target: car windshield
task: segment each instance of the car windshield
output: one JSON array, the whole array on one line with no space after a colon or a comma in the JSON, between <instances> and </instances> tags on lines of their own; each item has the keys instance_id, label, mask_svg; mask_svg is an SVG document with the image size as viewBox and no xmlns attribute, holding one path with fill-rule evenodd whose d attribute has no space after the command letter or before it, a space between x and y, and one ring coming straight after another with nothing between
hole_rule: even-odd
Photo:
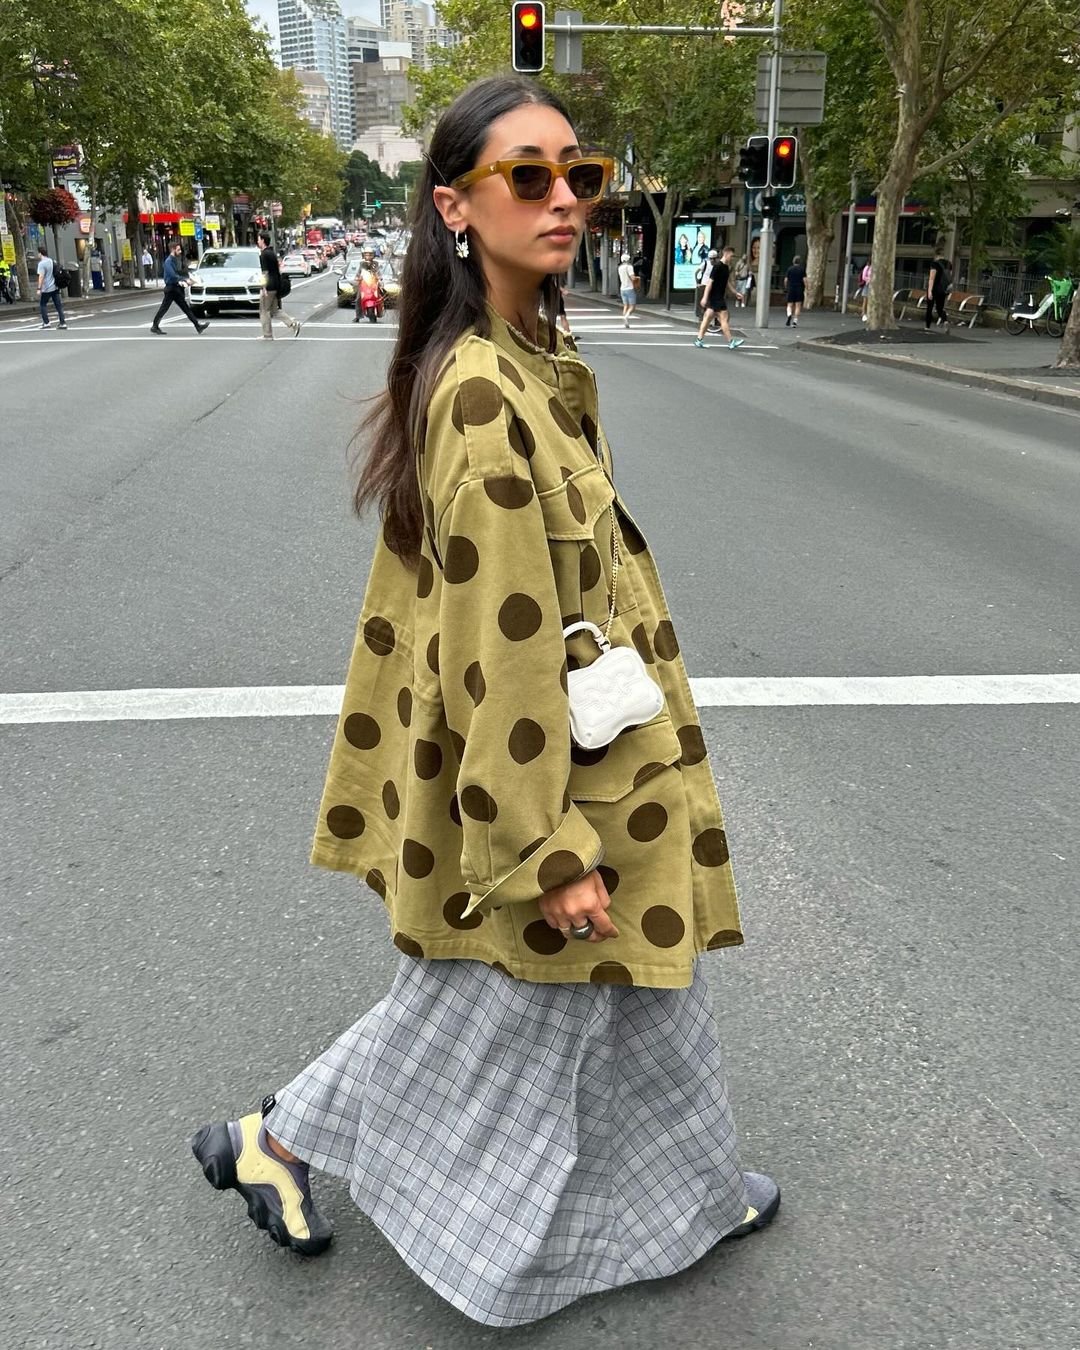
<instances>
[{"instance_id":1,"label":"car windshield","mask_svg":"<svg viewBox=\"0 0 1080 1350\"><path fill-rule=\"evenodd\" d=\"M204 254L200 264L200 270L215 268L227 268L256 269L260 265L258 251L251 249L209 251Z\"/></svg>"}]
</instances>

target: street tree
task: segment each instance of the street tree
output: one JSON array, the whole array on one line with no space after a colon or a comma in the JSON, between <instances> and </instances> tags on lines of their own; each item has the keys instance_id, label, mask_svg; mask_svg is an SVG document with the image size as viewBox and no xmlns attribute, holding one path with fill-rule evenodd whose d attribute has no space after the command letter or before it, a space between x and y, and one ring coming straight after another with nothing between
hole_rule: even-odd
<instances>
[{"instance_id":1,"label":"street tree","mask_svg":"<svg viewBox=\"0 0 1080 1350\"><path fill-rule=\"evenodd\" d=\"M892 143L885 168L877 183L872 279L868 308L870 327L882 329L894 326L892 298L897 226L905 197L917 179L926 178L963 159L979 143L1034 98L1058 95L1076 65L1077 47L1075 6L1068 0L952 0L934 5L921 0L865 0L893 79ZM936 153L927 146L930 132L951 101L974 90L995 109L966 142Z\"/></svg>"}]
</instances>

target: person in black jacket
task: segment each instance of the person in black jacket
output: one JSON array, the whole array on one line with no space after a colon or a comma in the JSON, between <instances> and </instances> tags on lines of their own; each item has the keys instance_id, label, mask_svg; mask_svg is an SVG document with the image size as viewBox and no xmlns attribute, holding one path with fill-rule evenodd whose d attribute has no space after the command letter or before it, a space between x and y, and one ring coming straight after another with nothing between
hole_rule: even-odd
<instances>
[{"instance_id":1,"label":"person in black jacket","mask_svg":"<svg viewBox=\"0 0 1080 1350\"><path fill-rule=\"evenodd\" d=\"M210 324L198 320L187 301L185 290L187 284L186 269L182 255L182 244L177 240L172 246L164 264L164 293L162 302L152 322L150 331L156 335L167 335L160 327L160 322L172 304L176 304L187 317L200 335Z\"/></svg>"},{"instance_id":2,"label":"person in black jacket","mask_svg":"<svg viewBox=\"0 0 1080 1350\"><path fill-rule=\"evenodd\" d=\"M272 340L272 321L275 316L285 323L294 337L300 335L301 323L285 312L281 305L281 277L279 261L277 255L271 246L271 235L267 232L259 232L260 262L263 277L259 308L262 340Z\"/></svg>"},{"instance_id":3,"label":"person in black jacket","mask_svg":"<svg viewBox=\"0 0 1080 1350\"><path fill-rule=\"evenodd\" d=\"M949 263L944 257L945 240L939 238L935 244L934 258L931 263L927 286L927 300L925 312L925 330L929 330L935 308L938 314L938 323L948 328L946 301L950 284L951 271Z\"/></svg>"}]
</instances>

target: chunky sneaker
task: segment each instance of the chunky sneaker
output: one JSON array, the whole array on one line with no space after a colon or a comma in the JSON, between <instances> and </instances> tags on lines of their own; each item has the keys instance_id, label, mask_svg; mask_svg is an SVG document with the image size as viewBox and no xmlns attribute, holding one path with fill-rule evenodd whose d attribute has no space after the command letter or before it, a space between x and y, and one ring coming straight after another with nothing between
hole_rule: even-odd
<instances>
[{"instance_id":1,"label":"chunky sneaker","mask_svg":"<svg viewBox=\"0 0 1080 1350\"><path fill-rule=\"evenodd\" d=\"M769 1225L775 1217L781 1203L781 1194L777 1183L765 1175L747 1171L743 1175L748 1201L748 1210L745 1220L727 1234L725 1238L742 1238Z\"/></svg>"},{"instance_id":2,"label":"chunky sneaker","mask_svg":"<svg viewBox=\"0 0 1080 1350\"><path fill-rule=\"evenodd\" d=\"M733 350L737 349L743 345L746 339L738 338L732 338L729 344L729 348Z\"/></svg>"},{"instance_id":3,"label":"chunky sneaker","mask_svg":"<svg viewBox=\"0 0 1080 1350\"><path fill-rule=\"evenodd\" d=\"M306 1255L316 1255L328 1247L334 1235L330 1224L316 1209L311 1196L307 1164L282 1160L269 1146L264 1119L276 1103L273 1095L264 1100L261 1113L253 1113L234 1121L203 1126L192 1139L192 1149L208 1181L217 1190L235 1189L246 1200L248 1217L278 1245Z\"/></svg>"},{"instance_id":4,"label":"chunky sneaker","mask_svg":"<svg viewBox=\"0 0 1080 1350\"><path fill-rule=\"evenodd\" d=\"M695 338L694 343L695 347L702 348L706 345L701 338Z\"/></svg>"}]
</instances>

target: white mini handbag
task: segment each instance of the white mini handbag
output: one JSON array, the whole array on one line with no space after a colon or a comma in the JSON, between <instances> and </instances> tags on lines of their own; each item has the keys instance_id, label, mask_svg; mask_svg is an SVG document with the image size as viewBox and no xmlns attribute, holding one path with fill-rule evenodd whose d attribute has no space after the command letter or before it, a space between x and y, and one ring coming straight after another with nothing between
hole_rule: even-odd
<instances>
[{"instance_id":1,"label":"white mini handbag","mask_svg":"<svg viewBox=\"0 0 1080 1350\"><path fill-rule=\"evenodd\" d=\"M580 621L566 627L563 632L564 639L583 631L591 633L600 649L600 655L589 665L569 672L567 677L571 738L582 749L596 749L609 744L625 729L653 720L664 708L663 692L649 674L639 653L632 647L611 647L608 637L615 613L619 563L617 527L613 508L609 508L612 520L612 590L608 619L604 631L590 621Z\"/></svg>"}]
</instances>

